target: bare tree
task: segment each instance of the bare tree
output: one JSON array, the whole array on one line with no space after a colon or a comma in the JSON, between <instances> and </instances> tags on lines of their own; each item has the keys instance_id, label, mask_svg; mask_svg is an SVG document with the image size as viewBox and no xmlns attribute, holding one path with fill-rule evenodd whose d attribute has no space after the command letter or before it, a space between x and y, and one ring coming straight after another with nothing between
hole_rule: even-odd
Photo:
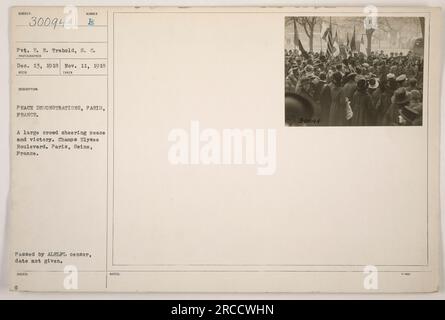
<instances>
[{"instance_id":1,"label":"bare tree","mask_svg":"<svg viewBox=\"0 0 445 320\"><path fill-rule=\"evenodd\" d=\"M318 22L318 18L316 17L298 17L294 18L298 24L302 26L309 40L309 52L313 52L314 31L315 26Z\"/></svg>"}]
</instances>

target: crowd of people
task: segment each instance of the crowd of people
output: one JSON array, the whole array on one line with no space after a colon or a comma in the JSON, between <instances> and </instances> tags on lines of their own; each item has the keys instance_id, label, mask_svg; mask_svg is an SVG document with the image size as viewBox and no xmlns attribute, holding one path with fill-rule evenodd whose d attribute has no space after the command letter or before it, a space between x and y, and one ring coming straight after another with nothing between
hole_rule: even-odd
<instances>
[{"instance_id":1,"label":"crowd of people","mask_svg":"<svg viewBox=\"0 0 445 320\"><path fill-rule=\"evenodd\" d=\"M406 54L396 53L373 52L369 55L357 52L344 56L328 57L321 52L301 54L299 50L285 50L285 120L287 126L381 126L422 125L423 57L416 55L410 51Z\"/></svg>"}]
</instances>

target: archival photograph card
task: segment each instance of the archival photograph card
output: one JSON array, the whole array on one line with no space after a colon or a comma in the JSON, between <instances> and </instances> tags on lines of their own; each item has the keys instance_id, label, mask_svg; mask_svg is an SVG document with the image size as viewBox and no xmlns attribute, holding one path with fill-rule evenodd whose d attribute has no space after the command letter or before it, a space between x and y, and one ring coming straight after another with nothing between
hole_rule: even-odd
<instances>
[{"instance_id":1,"label":"archival photograph card","mask_svg":"<svg viewBox=\"0 0 445 320\"><path fill-rule=\"evenodd\" d=\"M316 8L196 7L15 7L10 9L11 135L11 190L9 270L11 291L197 292L437 292L439 281L439 137L441 48L440 33L443 29L440 9L425 7L408 8L370 7Z\"/></svg>"}]
</instances>

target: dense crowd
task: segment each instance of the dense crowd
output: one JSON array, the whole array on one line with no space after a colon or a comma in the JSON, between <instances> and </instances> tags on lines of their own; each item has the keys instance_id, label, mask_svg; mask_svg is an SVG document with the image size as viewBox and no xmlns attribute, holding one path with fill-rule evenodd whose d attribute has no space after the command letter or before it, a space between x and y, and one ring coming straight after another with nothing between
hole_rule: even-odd
<instances>
[{"instance_id":1,"label":"dense crowd","mask_svg":"<svg viewBox=\"0 0 445 320\"><path fill-rule=\"evenodd\" d=\"M422 125L423 58L410 52L406 54L396 53L373 52L369 55L358 53L351 54L347 57L327 57L322 53L307 53L301 54L296 50L285 50L285 88L286 92L285 103L286 108L285 113L286 125L291 126L311 125L328 126L371 126Z\"/></svg>"}]
</instances>

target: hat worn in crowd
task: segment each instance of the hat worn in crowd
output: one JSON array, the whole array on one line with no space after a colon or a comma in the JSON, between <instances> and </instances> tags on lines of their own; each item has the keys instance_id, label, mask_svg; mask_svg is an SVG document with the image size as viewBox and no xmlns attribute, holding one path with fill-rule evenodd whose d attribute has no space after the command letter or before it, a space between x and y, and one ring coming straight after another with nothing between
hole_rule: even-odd
<instances>
[{"instance_id":1,"label":"hat worn in crowd","mask_svg":"<svg viewBox=\"0 0 445 320\"><path fill-rule=\"evenodd\" d=\"M367 82L366 82L365 78L362 77L358 79L357 84L357 89L360 90L365 90L367 86Z\"/></svg>"},{"instance_id":2,"label":"hat worn in crowd","mask_svg":"<svg viewBox=\"0 0 445 320\"><path fill-rule=\"evenodd\" d=\"M397 83L398 82L402 82L406 80L407 78L405 74L403 74L399 76L396 78Z\"/></svg>"},{"instance_id":3,"label":"hat worn in crowd","mask_svg":"<svg viewBox=\"0 0 445 320\"><path fill-rule=\"evenodd\" d=\"M394 104L404 104L408 102L409 102L409 96L405 88L398 88L394 93L394 95L392 99Z\"/></svg>"},{"instance_id":4,"label":"hat worn in crowd","mask_svg":"<svg viewBox=\"0 0 445 320\"><path fill-rule=\"evenodd\" d=\"M349 73L346 77L346 81L355 80L355 78L357 75L356 73L352 72L353 73Z\"/></svg>"},{"instance_id":5,"label":"hat worn in crowd","mask_svg":"<svg viewBox=\"0 0 445 320\"><path fill-rule=\"evenodd\" d=\"M307 65L305 68L305 72L310 73L312 73L314 70L312 66L311 65Z\"/></svg>"},{"instance_id":6,"label":"hat worn in crowd","mask_svg":"<svg viewBox=\"0 0 445 320\"><path fill-rule=\"evenodd\" d=\"M391 79L395 79L395 74L392 73L388 73L386 77L388 80Z\"/></svg>"},{"instance_id":7,"label":"hat worn in crowd","mask_svg":"<svg viewBox=\"0 0 445 320\"><path fill-rule=\"evenodd\" d=\"M422 98L421 97L420 91L416 90L411 90L410 92L410 96L411 100L418 101Z\"/></svg>"},{"instance_id":8,"label":"hat worn in crowd","mask_svg":"<svg viewBox=\"0 0 445 320\"><path fill-rule=\"evenodd\" d=\"M369 78L369 83L368 87L371 89L375 89L378 88L379 84L379 83L378 79L372 78L370 80Z\"/></svg>"},{"instance_id":9,"label":"hat worn in crowd","mask_svg":"<svg viewBox=\"0 0 445 320\"><path fill-rule=\"evenodd\" d=\"M289 122L298 120L299 118L310 119L312 118L314 111L314 106L309 100L302 96L298 94L294 93L285 93L285 115L286 121L290 121Z\"/></svg>"},{"instance_id":10,"label":"hat worn in crowd","mask_svg":"<svg viewBox=\"0 0 445 320\"><path fill-rule=\"evenodd\" d=\"M342 78L342 74L341 73L337 71L338 72L334 72L332 76L332 79L335 84L340 85L341 83Z\"/></svg>"}]
</instances>

